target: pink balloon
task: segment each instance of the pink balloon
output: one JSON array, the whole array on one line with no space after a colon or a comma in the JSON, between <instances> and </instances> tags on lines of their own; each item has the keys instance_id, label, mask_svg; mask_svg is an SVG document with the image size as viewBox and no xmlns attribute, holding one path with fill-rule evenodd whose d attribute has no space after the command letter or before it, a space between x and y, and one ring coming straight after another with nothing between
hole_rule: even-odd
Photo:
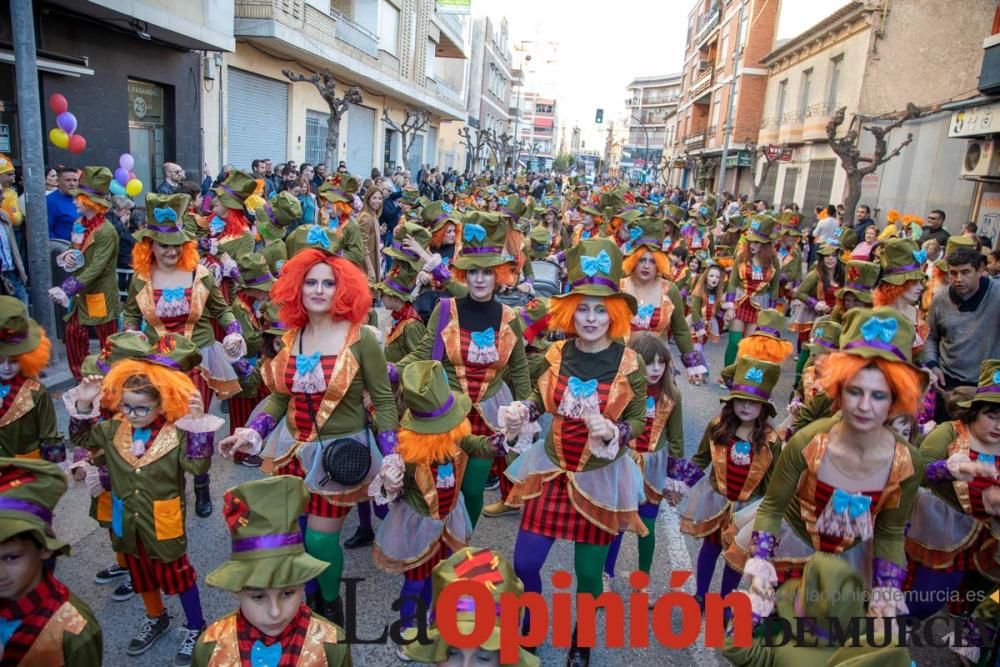
<instances>
[{"instance_id":1,"label":"pink balloon","mask_svg":"<svg viewBox=\"0 0 1000 667\"><path fill-rule=\"evenodd\" d=\"M57 125L67 133L67 134L72 135L77 128L77 120L73 114L67 111L64 111L57 116Z\"/></svg>"},{"instance_id":2,"label":"pink balloon","mask_svg":"<svg viewBox=\"0 0 1000 667\"><path fill-rule=\"evenodd\" d=\"M62 94L54 93L49 97L49 106L53 113L57 114L62 114L68 110L68 102Z\"/></svg>"},{"instance_id":3,"label":"pink balloon","mask_svg":"<svg viewBox=\"0 0 1000 667\"><path fill-rule=\"evenodd\" d=\"M131 172L134 166L134 159L129 153L125 153L120 156L119 162L119 166L127 172Z\"/></svg>"},{"instance_id":4,"label":"pink balloon","mask_svg":"<svg viewBox=\"0 0 1000 667\"><path fill-rule=\"evenodd\" d=\"M85 138L81 135L74 135L69 138L69 151L74 154L78 154L84 151L87 144Z\"/></svg>"},{"instance_id":5,"label":"pink balloon","mask_svg":"<svg viewBox=\"0 0 1000 667\"><path fill-rule=\"evenodd\" d=\"M129 180L131 180L136 179L136 175L131 171L129 171Z\"/></svg>"},{"instance_id":6,"label":"pink balloon","mask_svg":"<svg viewBox=\"0 0 1000 667\"><path fill-rule=\"evenodd\" d=\"M128 171L121 167L115 170L114 176L115 180L123 186L127 185L128 181L130 180Z\"/></svg>"}]
</instances>

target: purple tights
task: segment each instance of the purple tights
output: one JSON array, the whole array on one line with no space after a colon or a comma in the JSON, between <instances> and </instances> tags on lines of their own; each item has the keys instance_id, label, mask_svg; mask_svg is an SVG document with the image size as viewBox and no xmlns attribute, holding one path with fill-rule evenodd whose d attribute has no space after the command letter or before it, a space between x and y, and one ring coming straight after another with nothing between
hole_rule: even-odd
<instances>
[{"instance_id":1,"label":"purple tights","mask_svg":"<svg viewBox=\"0 0 1000 667\"><path fill-rule=\"evenodd\" d=\"M916 565L912 582L905 599L909 611L909 615L923 619L930 617L947 603L949 596L958 591L963 580L964 572L947 572L930 569L920 565Z\"/></svg>"},{"instance_id":2,"label":"purple tights","mask_svg":"<svg viewBox=\"0 0 1000 667\"><path fill-rule=\"evenodd\" d=\"M703 599L707 593L713 577L717 560L721 554L722 546L706 539L703 543L698 556L696 568L696 596ZM731 568L726 564L723 571L720 593L724 597L737 588L742 577L741 573Z\"/></svg>"},{"instance_id":3,"label":"purple tights","mask_svg":"<svg viewBox=\"0 0 1000 667\"><path fill-rule=\"evenodd\" d=\"M419 580L404 579L400 597L401 601L400 612L400 617L403 627L413 627L416 623L417 605L415 599L420 598L424 600L425 609L429 609L431 604L431 578Z\"/></svg>"}]
</instances>

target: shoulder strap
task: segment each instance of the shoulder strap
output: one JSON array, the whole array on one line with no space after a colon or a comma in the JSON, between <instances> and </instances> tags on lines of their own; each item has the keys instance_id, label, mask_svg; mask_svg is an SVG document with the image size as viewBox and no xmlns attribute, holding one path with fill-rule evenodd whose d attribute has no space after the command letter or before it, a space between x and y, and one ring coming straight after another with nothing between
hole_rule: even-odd
<instances>
[{"instance_id":1,"label":"shoulder strap","mask_svg":"<svg viewBox=\"0 0 1000 667\"><path fill-rule=\"evenodd\" d=\"M450 320L452 298L443 298L439 300L439 317L435 334L435 340L432 352L432 360L441 361L444 355L444 342L442 336L443 329L447 326Z\"/></svg>"}]
</instances>

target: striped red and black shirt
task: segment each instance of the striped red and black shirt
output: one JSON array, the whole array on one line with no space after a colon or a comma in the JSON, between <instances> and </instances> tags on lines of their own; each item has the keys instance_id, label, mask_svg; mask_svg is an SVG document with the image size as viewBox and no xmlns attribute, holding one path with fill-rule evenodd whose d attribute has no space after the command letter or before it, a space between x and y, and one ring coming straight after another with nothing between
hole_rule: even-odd
<instances>
[{"instance_id":1,"label":"striped red and black shirt","mask_svg":"<svg viewBox=\"0 0 1000 667\"><path fill-rule=\"evenodd\" d=\"M303 603L294 617L279 635L275 637L266 635L248 622L242 612L237 612L237 634L241 665L245 667L252 667L252 652L255 644L258 640L265 646L270 646L276 643L280 643L282 652L278 667L293 667L297 664L307 633L311 617L311 610Z\"/></svg>"},{"instance_id":2,"label":"striped red and black shirt","mask_svg":"<svg viewBox=\"0 0 1000 667\"><path fill-rule=\"evenodd\" d=\"M315 431L315 415L319 411L325 391L311 394L292 392L288 416L292 419L295 426L298 439L304 440ZM326 383L328 384L337 359L337 355L327 355L321 357L321 363ZM285 369L285 383L291 390L296 372L295 356L290 356Z\"/></svg>"},{"instance_id":3,"label":"striped red and black shirt","mask_svg":"<svg viewBox=\"0 0 1000 667\"><path fill-rule=\"evenodd\" d=\"M0 667L14 667L20 663L52 616L69 598L70 594L67 588L48 571L43 569L42 577L38 586L26 595L16 601L6 601L0 608L0 620L20 622L10 639L3 648L3 652Z\"/></svg>"}]
</instances>

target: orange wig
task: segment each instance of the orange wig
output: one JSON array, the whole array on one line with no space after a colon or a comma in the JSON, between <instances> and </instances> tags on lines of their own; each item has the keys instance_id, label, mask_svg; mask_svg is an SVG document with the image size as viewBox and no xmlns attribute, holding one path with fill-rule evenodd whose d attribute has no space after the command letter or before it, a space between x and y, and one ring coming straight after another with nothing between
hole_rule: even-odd
<instances>
[{"instance_id":1,"label":"orange wig","mask_svg":"<svg viewBox=\"0 0 1000 667\"><path fill-rule=\"evenodd\" d=\"M459 238L461 231L460 225L449 222L444 225L431 236L430 247L433 249L437 249L444 245L444 239L449 227L455 228L456 239Z\"/></svg>"},{"instance_id":2,"label":"orange wig","mask_svg":"<svg viewBox=\"0 0 1000 667\"><path fill-rule=\"evenodd\" d=\"M904 414L915 414L922 397L926 383L921 373L904 362L895 362L880 358L869 359L844 352L830 352L816 361L817 381L827 395L833 399L835 408L839 410L841 393L848 382L860 371L869 367L876 367L882 372L893 395L893 401L890 411L891 415Z\"/></svg>"},{"instance_id":3,"label":"orange wig","mask_svg":"<svg viewBox=\"0 0 1000 667\"><path fill-rule=\"evenodd\" d=\"M132 253L132 263L136 274L148 281L151 275L151 270L156 261L152 249L153 239L147 238L134 245ZM182 244L180 254L176 268L186 271L194 271L198 265L199 257L197 246L197 242L192 240Z\"/></svg>"},{"instance_id":4,"label":"orange wig","mask_svg":"<svg viewBox=\"0 0 1000 667\"><path fill-rule=\"evenodd\" d=\"M650 248L643 246L635 252L625 257L623 261L622 266L625 275L631 275L642 257L648 254L651 255L656 265L658 275L666 277L671 274L670 264L669 260L663 252L651 250Z\"/></svg>"},{"instance_id":5,"label":"orange wig","mask_svg":"<svg viewBox=\"0 0 1000 667\"><path fill-rule=\"evenodd\" d=\"M359 324L366 322L372 306L372 300L366 275L348 260L340 257L328 255L317 249L305 249L283 264L281 274L271 291L271 300L280 306L279 318L288 328L301 329L308 321L308 315L302 303L302 289L307 273L316 265L322 262L329 266L333 274L336 288L330 311L332 318Z\"/></svg>"},{"instance_id":6,"label":"orange wig","mask_svg":"<svg viewBox=\"0 0 1000 667\"><path fill-rule=\"evenodd\" d=\"M196 390L194 384L184 373L156 364L140 360L126 359L114 364L103 380L103 392L102 407L116 412L122 400L126 382L133 377L144 379L159 396L160 403L167 421L174 422L189 414L189 401Z\"/></svg>"},{"instance_id":7,"label":"orange wig","mask_svg":"<svg viewBox=\"0 0 1000 667\"><path fill-rule=\"evenodd\" d=\"M457 443L463 438L471 434L471 425L468 419L464 420L448 432L425 434L419 433L401 427L398 432L398 445L396 451L406 463L419 464L443 463L453 457L458 451Z\"/></svg>"},{"instance_id":8,"label":"orange wig","mask_svg":"<svg viewBox=\"0 0 1000 667\"><path fill-rule=\"evenodd\" d=\"M577 308L585 296L581 294L570 294L562 298L551 300L549 308L550 318L549 328L553 331L560 331L572 335L576 335L574 318ZM630 332L632 315L627 302L623 297L613 296L604 298L604 302L610 317L610 323L608 334L611 338L625 338Z\"/></svg>"},{"instance_id":9,"label":"orange wig","mask_svg":"<svg viewBox=\"0 0 1000 667\"><path fill-rule=\"evenodd\" d=\"M512 287L517 284L518 272L515 262L507 262L497 266L491 267L496 278L496 287ZM451 271L454 278L460 282L467 283L467 270L454 268Z\"/></svg>"},{"instance_id":10,"label":"orange wig","mask_svg":"<svg viewBox=\"0 0 1000 667\"><path fill-rule=\"evenodd\" d=\"M250 223L243 210L226 208L226 212L224 216L213 215L213 217L221 217L225 224L221 236L239 236L250 229Z\"/></svg>"},{"instance_id":11,"label":"orange wig","mask_svg":"<svg viewBox=\"0 0 1000 667\"><path fill-rule=\"evenodd\" d=\"M75 197L74 201L81 207L95 214L95 219L102 223L104 214L110 209L93 201L87 195L80 194Z\"/></svg>"},{"instance_id":12,"label":"orange wig","mask_svg":"<svg viewBox=\"0 0 1000 667\"><path fill-rule=\"evenodd\" d=\"M895 285L888 283L881 283L876 286L874 290L873 297L875 307L891 306L896 302L898 298L915 284L922 281L917 280L909 280L900 285Z\"/></svg>"},{"instance_id":13,"label":"orange wig","mask_svg":"<svg viewBox=\"0 0 1000 667\"><path fill-rule=\"evenodd\" d=\"M41 372L47 365L50 359L52 345L50 340L46 335L43 328L40 332L40 341L38 346L29 352L14 355L14 359L19 363L21 368L20 373L24 378L37 378Z\"/></svg>"},{"instance_id":14,"label":"orange wig","mask_svg":"<svg viewBox=\"0 0 1000 667\"><path fill-rule=\"evenodd\" d=\"M791 342L784 340L776 340L768 336L751 334L740 341L738 347L738 357L749 357L773 363L780 364L788 358L793 352L793 347Z\"/></svg>"}]
</instances>

